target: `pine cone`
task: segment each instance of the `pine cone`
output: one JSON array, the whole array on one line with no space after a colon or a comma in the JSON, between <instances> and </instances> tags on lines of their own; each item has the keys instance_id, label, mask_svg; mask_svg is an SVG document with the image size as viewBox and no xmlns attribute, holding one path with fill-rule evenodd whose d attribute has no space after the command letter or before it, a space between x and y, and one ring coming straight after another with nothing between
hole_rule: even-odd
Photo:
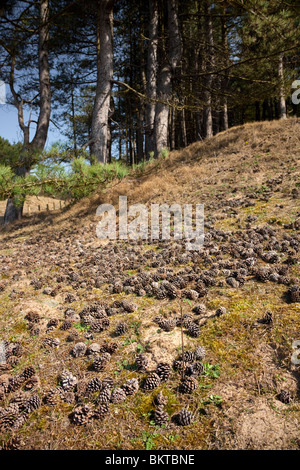
<instances>
[{"instance_id":1,"label":"pine cone","mask_svg":"<svg viewBox=\"0 0 300 470\"><path fill-rule=\"evenodd\" d=\"M119 336L122 335L128 331L128 325L124 322L120 322L116 327L115 331L115 335Z\"/></svg>"},{"instance_id":2,"label":"pine cone","mask_svg":"<svg viewBox=\"0 0 300 470\"><path fill-rule=\"evenodd\" d=\"M184 368L185 368L186 364L184 364L184 362L180 360L176 360L173 362L173 366L174 370L181 372Z\"/></svg>"},{"instance_id":3,"label":"pine cone","mask_svg":"<svg viewBox=\"0 0 300 470\"><path fill-rule=\"evenodd\" d=\"M205 357L206 353L206 351L204 347L203 347L200 346L196 348L194 355L195 355L195 359L200 360L200 361Z\"/></svg>"},{"instance_id":4,"label":"pine cone","mask_svg":"<svg viewBox=\"0 0 300 470\"><path fill-rule=\"evenodd\" d=\"M106 388L110 390L112 390L112 389L114 385L113 379L111 377L107 377L103 379L102 384L102 389Z\"/></svg>"},{"instance_id":5,"label":"pine cone","mask_svg":"<svg viewBox=\"0 0 300 470\"><path fill-rule=\"evenodd\" d=\"M79 343L76 343L71 351L71 353L75 358L84 356L85 355L87 350L87 346L86 344L82 342L77 342Z\"/></svg>"},{"instance_id":6,"label":"pine cone","mask_svg":"<svg viewBox=\"0 0 300 470\"><path fill-rule=\"evenodd\" d=\"M61 379L62 387L64 390L70 390L75 387L75 386L77 383L77 378L69 371L65 369L62 373L61 375Z\"/></svg>"},{"instance_id":7,"label":"pine cone","mask_svg":"<svg viewBox=\"0 0 300 470\"><path fill-rule=\"evenodd\" d=\"M118 348L118 343L114 342L109 342L111 343L105 343L101 346L100 351L100 353L107 352L112 355Z\"/></svg>"},{"instance_id":8,"label":"pine cone","mask_svg":"<svg viewBox=\"0 0 300 470\"><path fill-rule=\"evenodd\" d=\"M15 419L11 427L12 431L16 431L18 430L25 424L29 417L29 415L26 411L22 411Z\"/></svg>"},{"instance_id":9,"label":"pine cone","mask_svg":"<svg viewBox=\"0 0 300 470\"><path fill-rule=\"evenodd\" d=\"M163 395L162 391L161 390L155 398L154 402L158 407L162 407L166 405L168 401L168 399L167 397Z\"/></svg>"},{"instance_id":10,"label":"pine cone","mask_svg":"<svg viewBox=\"0 0 300 470\"><path fill-rule=\"evenodd\" d=\"M203 304L197 304L192 310L195 314L200 315L204 314L206 311L206 306Z\"/></svg>"},{"instance_id":11,"label":"pine cone","mask_svg":"<svg viewBox=\"0 0 300 470\"><path fill-rule=\"evenodd\" d=\"M104 388L100 391L96 400L96 404L104 404L109 402L110 400L111 395L111 391L108 387Z\"/></svg>"},{"instance_id":12,"label":"pine cone","mask_svg":"<svg viewBox=\"0 0 300 470\"><path fill-rule=\"evenodd\" d=\"M75 409L73 413L71 414L71 418L72 422L76 425L83 425L85 424L93 417L94 413L92 409L91 405L82 405Z\"/></svg>"},{"instance_id":13,"label":"pine cone","mask_svg":"<svg viewBox=\"0 0 300 470\"><path fill-rule=\"evenodd\" d=\"M281 390L277 397L282 403L287 404L291 402L292 398L292 396L290 392L286 390Z\"/></svg>"},{"instance_id":14,"label":"pine cone","mask_svg":"<svg viewBox=\"0 0 300 470\"><path fill-rule=\"evenodd\" d=\"M9 392L13 392L19 389L23 385L26 380L22 375L18 375L9 379L8 390Z\"/></svg>"},{"instance_id":15,"label":"pine cone","mask_svg":"<svg viewBox=\"0 0 300 470\"><path fill-rule=\"evenodd\" d=\"M195 338L199 337L201 333L200 329L198 325L194 323L192 323L188 328L188 333L191 337Z\"/></svg>"},{"instance_id":16,"label":"pine cone","mask_svg":"<svg viewBox=\"0 0 300 470\"><path fill-rule=\"evenodd\" d=\"M119 388L115 388L111 394L110 401L113 403L119 403L123 402L126 398L126 394L124 390L123 389L118 387Z\"/></svg>"},{"instance_id":17,"label":"pine cone","mask_svg":"<svg viewBox=\"0 0 300 470\"><path fill-rule=\"evenodd\" d=\"M20 410L25 409L28 399L28 394L22 391L19 391L17 394L16 393L10 402L10 403L14 403L17 404Z\"/></svg>"},{"instance_id":18,"label":"pine cone","mask_svg":"<svg viewBox=\"0 0 300 470\"><path fill-rule=\"evenodd\" d=\"M155 373L159 376L161 381L165 381L168 380L171 374L171 367L168 363L162 362L158 363Z\"/></svg>"},{"instance_id":19,"label":"pine cone","mask_svg":"<svg viewBox=\"0 0 300 470\"><path fill-rule=\"evenodd\" d=\"M147 368L149 362L148 357L143 354L138 354L135 359L135 363L137 370L141 371L145 371Z\"/></svg>"},{"instance_id":20,"label":"pine cone","mask_svg":"<svg viewBox=\"0 0 300 470\"><path fill-rule=\"evenodd\" d=\"M269 280L270 272L271 271L267 268L261 267L256 270L255 277L258 281L263 282L265 282Z\"/></svg>"},{"instance_id":21,"label":"pine cone","mask_svg":"<svg viewBox=\"0 0 300 470\"><path fill-rule=\"evenodd\" d=\"M41 406L41 401L38 395L32 395L28 400L25 406L25 412L30 413L37 409Z\"/></svg>"},{"instance_id":22,"label":"pine cone","mask_svg":"<svg viewBox=\"0 0 300 470\"><path fill-rule=\"evenodd\" d=\"M93 417L98 420L103 420L105 417L109 412L109 404L107 403L102 403L94 412Z\"/></svg>"},{"instance_id":23,"label":"pine cone","mask_svg":"<svg viewBox=\"0 0 300 470\"><path fill-rule=\"evenodd\" d=\"M175 417L177 423L181 426L185 426L190 425L193 419L193 413L186 409L188 408L183 408Z\"/></svg>"},{"instance_id":24,"label":"pine cone","mask_svg":"<svg viewBox=\"0 0 300 470\"><path fill-rule=\"evenodd\" d=\"M99 378L97 377L95 377L88 383L87 388L87 392L89 393L93 393L97 391L101 390L102 386L102 384Z\"/></svg>"},{"instance_id":25,"label":"pine cone","mask_svg":"<svg viewBox=\"0 0 300 470\"><path fill-rule=\"evenodd\" d=\"M187 377L182 380L181 379L181 383L179 387L179 392L184 393L190 394L191 393L198 388L198 384L197 380L193 377Z\"/></svg>"},{"instance_id":26,"label":"pine cone","mask_svg":"<svg viewBox=\"0 0 300 470\"><path fill-rule=\"evenodd\" d=\"M188 364L185 371L185 373L186 375L195 377L200 375L204 372L204 368L203 364L199 362L194 362L196 363Z\"/></svg>"},{"instance_id":27,"label":"pine cone","mask_svg":"<svg viewBox=\"0 0 300 470\"><path fill-rule=\"evenodd\" d=\"M215 313L217 317L218 317L225 314L226 312L226 308L222 306L218 308Z\"/></svg>"},{"instance_id":28,"label":"pine cone","mask_svg":"<svg viewBox=\"0 0 300 470\"><path fill-rule=\"evenodd\" d=\"M45 393L43 397L43 402L47 405L51 406L55 406L57 404L58 398L58 392L56 388L52 388L46 392Z\"/></svg>"},{"instance_id":29,"label":"pine cone","mask_svg":"<svg viewBox=\"0 0 300 470\"><path fill-rule=\"evenodd\" d=\"M153 419L156 425L161 426L164 424L168 423L169 419L169 416L167 412L165 412L163 406L158 406L156 410L154 411L153 415Z\"/></svg>"},{"instance_id":30,"label":"pine cone","mask_svg":"<svg viewBox=\"0 0 300 470\"><path fill-rule=\"evenodd\" d=\"M15 436L2 443L2 448L1 446L0 450L19 450L24 444L20 437Z\"/></svg>"},{"instance_id":31,"label":"pine cone","mask_svg":"<svg viewBox=\"0 0 300 470\"><path fill-rule=\"evenodd\" d=\"M110 360L111 359L111 355L108 353L103 353L102 355L94 359L93 368L96 372L100 372L103 371Z\"/></svg>"},{"instance_id":32,"label":"pine cone","mask_svg":"<svg viewBox=\"0 0 300 470\"><path fill-rule=\"evenodd\" d=\"M60 328L61 330L65 331L69 329L73 326L73 321L69 319L65 319Z\"/></svg>"},{"instance_id":33,"label":"pine cone","mask_svg":"<svg viewBox=\"0 0 300 470\"><path fill-rule=\"evenodd\" d=\"M151 372L146 379L143 388L146 390L151 390L155 388L160 385L161 380L159 376L154 372Z\"/></svg>"},{"instance_id":34,"label":"pine cone","mask_svg":"<svg viewBox=\"0 0 300 470\"><path fill-rule=\"evenodd\" d=\"M127 380L127 382L121 386L127 396L133 395L137 392L139 388L139 384L137 379L134 378L132 379Z\"/></svg>"},{"instance_id":35,"label":"pine cone","mask_svg":"<svg viewBox=\"0 0 300 470\"><path fill-rule=\"evenodd\" d=\"M36 372L33 366L29 366L25 368L21 374L22 378L23 376L25 380L27 380L33 376L34 376Z\"/></svg>"},{"instance_id":36,"label":"pine cone","mask_svg":"<svg viewBox=\"0 0 300 470\"><path fill-rule=\"evenodd\" d=\"M44 347L57 348L59 346L60 342L61 341L57 338L48 337L44 339L42 343Z\"/></svg>"},{"instance_id":37,"label":"pine cone","mask_svg":"<svg viewBox=\"0 0 300 470\"><path fill-rule=\"evenodd\" d=\"M292 285L288 290L287 294L289 301L293 303L298 302L300 302L300 287L297 285Z\"/></svg>"},{"instance_id":38,"label":"pine cone","mask_svg":"<svg viewBox=\"0 0 300 470\"><path fill-rule=\"evenodd\" d=\"M110 323L109 319L107 318L103 318L101 319L92 321L90 324L90 330L93 332L101 332L105 330L109 327Z\"/></svg>"},{"instance_id":39,"label":"pine cone","mask_svg":"<svg viewBox=\"0 0 300 470\"><path fill-rule=\"evenodd\" d=\"M192 363L194 360L194 356L195 358L194 352L190 350L186 350L185 352L184 350L184 354L183 357L181 353L180 358L181 362L182 361L184 357L184 362L187 363Z\"/></svg>"},{"instance_id":40,"label":"pine cone","mask_svg":"<svg viewBox=\"0 0 300 470\"><path fill-rule=\"evenodd\" d=\"M24 390L28 390L26 391L32 390L36 388L40 385L40 381L38 376L36 375L34 375L26 382L24 386Z\"/></svg>"},{"instance_id":41,"label":"pine cone","mask_svg":"<svg viewBox=\"0 0 300 470\"><path fill-rule=\"evenodd\" d=\"M7 429L12 426L15 420L19 414L19 407L16 403L12 403L7 407L1 410L0 411L0 429L6 430Z\"/></svg>"}]
</instances>

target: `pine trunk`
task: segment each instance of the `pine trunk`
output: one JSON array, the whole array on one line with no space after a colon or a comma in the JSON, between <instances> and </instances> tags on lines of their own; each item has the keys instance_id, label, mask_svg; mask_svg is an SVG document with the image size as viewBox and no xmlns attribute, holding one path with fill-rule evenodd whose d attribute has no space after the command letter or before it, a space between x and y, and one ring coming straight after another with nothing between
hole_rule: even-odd
<instances>
[{"instance_id":1,"label":"pine trunk","mask_svg":"<svg viewBox=\"0 0 300 470\"><path fill-rule=\"evenodd\" d=\"M98 37L97 60L97 76L96 95L93 109L91 131L91 140L92 138L91 151L102 165L107 163L108 151L108 122L110 106L110 102L113 74L113 6L115 2L104 0L98 0L97 5L97 33Z\"/></svg>"},{"instance_id":2,"label":"pine trunk","mask_svg":"<svg viewBox=\"0 0 300 470\"><path fill-rule=\"evenodd\" d=\"M168 26L169 44L167 57L165 56L159 72L157 90L157 94L158 102L156 106L155 121L155 155L156 159L160 155L161 150L168 147L169 139L168 130L169 132L169 106L168 102L172 99L172 77L175 73L177 67L181 58L181 41L178 18L178 6L176 0L170 0L168 3Z\"/></svg>"},{"instance_id":3,"label":"pine trunk","mask_svg":"<svg viewBox=\"0 0 300 470\"><path fill-rule=\"evenodd\" d=\"M278 69L279 85L279 115L280 119L285 119L287 118L286 107L286 103L284 89L284 70L283 61L284 57L283 54L280 54L279 59Z\"/></svg>"},{"instance_id":4,"label":"pine trunk","mask_svg":"<svg viewBox=\"0 0 300 470\"><path fill-rule=\"evenodd\" d=\"M154 131L155 109L155 102L150 100L156 100L157 84L158 52L158 27L159 21L158 8L158 4L157 0L150 0L149 3L150 16L149 31L149 42L147 64L147 83L146 90L149 101L146 108L146 125L145 146L146 158L149 159L151 154L154 152Z\"/></svg>"}]
</instances>

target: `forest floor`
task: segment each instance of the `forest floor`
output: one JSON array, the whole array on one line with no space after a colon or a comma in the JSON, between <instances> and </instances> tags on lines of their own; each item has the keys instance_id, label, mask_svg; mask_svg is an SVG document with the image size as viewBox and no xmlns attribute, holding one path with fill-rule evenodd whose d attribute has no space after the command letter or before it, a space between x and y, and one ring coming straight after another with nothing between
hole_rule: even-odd
<instances>
[{"instance_id":1,"label":"forest floor","mask_svg":"<svg viewBox=\"0 0 300 470\"><path fill-rule=\"evenodd\" d=\"M292 118L282 122L253 123L230 129L203 143L196 143L146 167L144 171L114 183L102 194L95 195L59 212L34 215L1 230L0 255L0 445L4 449L199 450L295 450L300 448L300 367L297 363L300 337L299 237L300 219L300 123ZM118 206L118 196L127 196L129 203L205 204L205 244L201 251L186 251L184 240L156 241L102 241L96 237L97 205L107 202ZM182 338L185 354L182 362Z\"/></svg>"}]
</instances>

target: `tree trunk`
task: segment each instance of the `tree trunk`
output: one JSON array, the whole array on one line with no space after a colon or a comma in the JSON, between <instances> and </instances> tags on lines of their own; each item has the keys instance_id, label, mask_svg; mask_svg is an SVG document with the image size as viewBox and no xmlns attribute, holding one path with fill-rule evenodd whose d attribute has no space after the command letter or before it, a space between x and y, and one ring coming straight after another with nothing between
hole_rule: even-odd
<instances>
[{"instance_id":1,"label":"tree trunk","mask_svg":"<svg viewBox=\"0 0 300 470\"><path fill-rule=\"evenodd\" d=\"M91 148L92 154L96 156L97 160L103 164L107 164L108 144L108 122L113 73L113 6L116 1L98 0L97 5L97 33L98 37L97 58L97 76L96 95L93 109L91 131L91 137L92 141Z\"/></svg>"},{"instance_id":2,"label":"tree trunk","mask_svg":"<svg viewBox=\"0 0 300 470\"><path fill-rule=\"evenodd\" d=\"M157 90L157 97L159 101L156 106L155 121L155 157L158 157L162 149L168 147L169 138L168 134L169 126L169 107L168 103L172 97L172 77L174 74L181 58L181 41L178 18L178 6L176 0L170 0L168 3L168 31L169 37L168 58L164 53L164 59L159 71Z\"/></svg>"},{"instance_id":3,"label":"tree trunk","mask_svg":"<svg viewBox=\"0 0 300 470\"><path fill-rule=\"evenodd\" d=\"M14 100L14 104L18 111L18 121L24 137L23 148L20 155L18 167L14 175L25 177L29 172L31 167L34 162L34 153L39 150L42 151L45 145L47 138L51 112L51 93L50 80L49 57L49 0L41 0L40 5L40 21L38 50L39 66L39 92L40 100L38 121L35 134L31 143L29 142L30 138L29 132L30 126L30 121L25 126L23 114L23 101L16 92L14 86L14 78L15 56L12 56L12 62L10 80L10 87ZM23 205L16 205L16 201L12 199L8 199L3 221L4 225L8 224L16 220L22 219Z\"/></svg>"},{"instance_id":4,"label":"tree trunk","mask_svg":"<svg viewBox=\"0 0 300 470\"><path fill-rule=\"evenodd\" d=\"M283 61L284 57L283 54L280 54L279 59L278 69L279 85L279 115L280 119L285 119L287 118L286 107L286 103L284 89L284 70Z\"/></svg>"},{"instance_id":5,"label":"tree trunk","mask_svg":"<svg viewBox=\"0 0 300 470\"><path fill-rule=\"evenodd\" d=\"M228 85L229 81L228 70L226 70L223 78L221 78L222 94L221 101L222 99L222 108L221 125L223 131L228 129L228 106L227 93ZM228 36L226 18L226 6L223 9L223 14L221 26L222 34L222 41L224 49L224 63L225 67L229 67L229 53Z\"/></svg>"},{"instance_id":6,"label":"tree trunk","mask_svg":"<svg viewBox=\"0 0 300 470\"><path fill-rule=\"evenodd\" d=\"M158 54L158 27L159 21L158 8L158 4L157 0L149 0L150 19L149 28L149 40L147 64L147 83L146 90L147 96L150 100L154 100L156 97L157 80ZM146 158L149 159L153 151L154 153L154 131L155 109L155 105L154 101L149 101L146 108L146 123L145 146Z\"/></svg>"},{"instance_id":7,"label":"tree trunk","mask_svg":"<svg viewBox=\"0 0 300 470\"><path fill-rule=\"evenodd\" d=\"M213 46L214 48L213 34L211 12L211 8L206 1L205 8L205 27L207 40L206 53L206 68L207 72L212 72L214 65L214 53ZM204 109L205 138L211 138L213 135L213 130L212 107L212 93L213 75L210 73L208 73L205 86L206 86L205 99L206 105Z\"/></svg>"}]
</instances>

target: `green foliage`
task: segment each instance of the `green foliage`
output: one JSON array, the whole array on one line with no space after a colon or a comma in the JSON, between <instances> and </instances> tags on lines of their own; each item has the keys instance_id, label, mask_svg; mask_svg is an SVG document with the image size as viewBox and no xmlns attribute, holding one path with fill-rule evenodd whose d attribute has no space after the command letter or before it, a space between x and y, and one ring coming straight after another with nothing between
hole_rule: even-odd
<instances>
[{"instance_id":1,"label":"green foliage","mask_svg":"<svg viewBox=\"0 0 300 470\"><path fill-rule=\"evenodd\" d=\"M0 138L0 164L2 165L6 165L13 166L18 162L20 154L22 150L22 144L20 143L12 144L7 140L1 137Z\"/></svg>"},{"instance_id":2,"label":"green foliage","mask_svg":"<svg viewBox=\"0 0 300 470\"><path fill-rule=\"evenodd\" d=\"M119 162L115 162L104 166L101 163L89 164L83 156L73 159L67 166L62 163L51 160L52 149L49 157L35 165L32 169L29 175L23 177L15 176L11 166L0 165L0 199L4 200L8 197L13 197L17 204L21 204L27 195L45 195L53 197L67 198L73 200L78 200L83 197L91 195L98 187L103 187L114 179L122 179L128 174L129 170L125 165Z\"/></svg>"}]
</instances>

